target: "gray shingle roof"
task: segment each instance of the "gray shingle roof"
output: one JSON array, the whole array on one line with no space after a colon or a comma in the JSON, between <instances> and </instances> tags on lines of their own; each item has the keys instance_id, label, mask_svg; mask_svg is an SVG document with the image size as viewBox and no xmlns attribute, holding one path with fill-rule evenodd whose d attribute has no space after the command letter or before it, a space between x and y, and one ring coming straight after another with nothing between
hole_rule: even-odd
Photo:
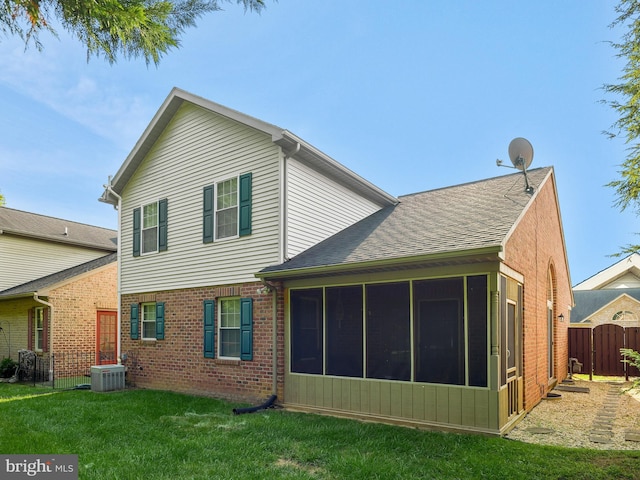
<instances>
[{"instance_id":1,"label":"gray shingle roof","mask_svg":"<svg viewBox=\"0 0 640 480\"><path fill-rule=\"evenodd\" d=\"M573 290L575 305L571 312L571 323L580 323L588 317L623 294L626 294L640 302L640 288L618 288L614 289L588 290Z\"/></svg>"},{"instance_id":2,"label":"gray shingle roof","mask_svg":"<svg viewBox=\"0 0 640 480\"><path fill-rule=\"evenodd\" d=\"M99 258L40 278L5 290L0 292L0 301L4 297L12 297L39 291L61 282L90 271L117 261L117 253L114 252Z\"/></svg>"},{"instance_id":3,"label":"gray shingle roof","mask_svg":"<svg viewBox=\"0 0 640 480\"><path fill-rule=\"evenodd\" d=\"M399 197L400 203L381 210L301 253L285 263L264 268L258 275L267 277L272 273L326 266L343 265L472 250L501 246L528 204L532 197L524 191L524 177L521 172L510 175L434 190ZM547 178L551 171L551 167L532 169L528 173L529 183L536 188Z\"/></svg>"},{"instance_id":4,"label":"gray shingle roof","mask_svg":"<svg viewBox=\"0 0 640 480\"><path fill-rule=\"evenodd\" d=\"M49 241L81 246L108 251L117 251L117 231L100 227L88 225L57 218L26 212L5 207L0 207L0 233L17 235Z\"/></svg>"}]
</instances>

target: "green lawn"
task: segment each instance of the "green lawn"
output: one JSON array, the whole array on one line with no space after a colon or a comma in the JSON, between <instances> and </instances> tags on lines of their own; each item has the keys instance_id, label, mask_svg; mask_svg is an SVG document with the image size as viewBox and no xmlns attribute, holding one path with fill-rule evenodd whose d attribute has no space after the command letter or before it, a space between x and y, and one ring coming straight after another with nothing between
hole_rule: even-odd
<instances>
[{"instance_id":1,"label":"green lawn","mask_svg":"<svg viewBox=\"0 0 640 480\"><path fill-rule=\"evenodd\" d=\"M233 404L213 399L146 390L99 393L83 390L53 392L49 389L1 383L0 388L0 454L79 454L79 479L359 479L479 479L483 478L536 479L585 479L640 478L640 452L609 452L535 446L499 438L434 432L275 410L236 416L232 414Z\"/></svg>"}]
</instances>

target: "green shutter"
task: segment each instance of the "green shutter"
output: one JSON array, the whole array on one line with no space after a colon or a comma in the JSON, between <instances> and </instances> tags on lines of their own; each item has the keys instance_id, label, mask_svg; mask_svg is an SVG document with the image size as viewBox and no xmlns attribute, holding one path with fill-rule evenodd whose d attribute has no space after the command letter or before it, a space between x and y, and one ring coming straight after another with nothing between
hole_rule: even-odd
<instances>
[{"instance_id":1,"label":"green shutter","mask_svg":"<svg viewBox=\"0 0 640 480\"><path fill-rule=\"evenodd\" d=\"M165 307L164 302L156 302L156 340L164 340L165 336L164 334L165 320Z\"/></svg>"},{"instance_id":2,"label":"green shutter","mask_svg":"<svg viewBox=\"0 0 640 480\"><path fill-rule=\"evenodd\" d=\"M139 304L131 304L130 309L130 338L136 341L139 337Z\"/></svg>"},{"instance_id":3,"label":"green shutter","mask_svg":"<svg viewBox=\"0 0 640 480\"><path fill-rule=\"evenodd\" d=\"M135 257L140 256L141 232L141 208L137 208L133 210L133 256Z\"/></svg>"},{"instance_id":4,"label":"green shutter","mask_svg":"<svg viewBox=\"0 0 640 480\"><path fill-rule=\"evenodd\" d=\"M239 187L239 207L240 211L239 216L240 220L239 225L239 236L251 235L252 231L251 219L252 215L252 173L246 173L248 174L241 175L239 179L240 186Z\"/></svg>"},{"instance_id":5,"label":"green shutter","mask_svg":"<svg viewBox=\"0 0 640 480\"><path fill-rule=\"evenodd\" d=\"M243 298L240 300L241 304L241 354L240 356L241 360L252 360L252 345L253 327L252 298Z\"/></svg>"},{"instance_id":6,"label":"green shutter","mask_svg":"<svg viewBox=\"0 0 640 480\"><path fill-rule=\"evenodd\" d=\"M168 199L163 199L158 202L158 247L159 251L167 251L168 219Z\"/></svg>"},{"instance_id":7,"label":"green shutter","mask_svg":"<svg viewBox=\"0 0 640 480\"><path fill-rule=\"evenodd\" d=\"M215 316L215 301L211 300L204 300L204 358L215 358L215 324L214 320Z\"/></svg>"},{"instance_id":8,"label":"green shutter","mask_svg":"<svg viewBox=\"0 0 640 480\"><path fill-rule=\"evenodd\" d=\"M214 186L206 186L203 191L203 243L210 243L214 241Z\"/></svg>"}]
</instances>

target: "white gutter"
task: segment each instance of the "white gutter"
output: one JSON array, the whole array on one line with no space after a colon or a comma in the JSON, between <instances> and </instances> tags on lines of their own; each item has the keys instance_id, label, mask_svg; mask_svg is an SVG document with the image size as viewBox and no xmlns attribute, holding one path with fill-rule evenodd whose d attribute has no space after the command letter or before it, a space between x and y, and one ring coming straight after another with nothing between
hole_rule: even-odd
<instances>
[{"instance_id":1,"label":"white gutter","mask_svg":"<svg viewBox=\"0 0 640 480\"><path fill-rule=\"evenodd\" d=\"M52 304L40 298L39 297L37 292L33 292L33 300L48 307L49 307L50 314L48 319L49 323L48 331L49 353L51 356L53 353L53 333L54 331L53 326L54 308ZM53 380L53 362L49 360L49 378Z\"/></svg>"},{"instance_id":2,"label":"white gutter","mask_svg":"<svg viewBox=\"0 0 640 480\"><path fill-rule=\"evenodd\" d=\"M122 198L112 188L111 182L113 177L109 176L108 184L104 185L104 188L112 195L116 198L118 203L114 207L118 213L117 236L117 349L116 353L117 361L119 365L122 363L121 354L121 229L121 212Z\"/></svg>"}]
</instances>

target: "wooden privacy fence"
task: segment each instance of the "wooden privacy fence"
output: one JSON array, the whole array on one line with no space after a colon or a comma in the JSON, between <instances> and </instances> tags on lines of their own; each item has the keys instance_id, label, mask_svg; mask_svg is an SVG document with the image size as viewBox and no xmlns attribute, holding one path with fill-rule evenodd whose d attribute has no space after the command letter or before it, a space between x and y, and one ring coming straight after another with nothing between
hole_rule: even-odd
<instances>
[{"instance_id":1,"label":"wooden privacy fence","mask_svg":"<svg viewBox=\"0 0 640 480\"><path fill-rule=\"evenodd\" d=\"M631 377L640 376L640 371L635 367L621 361L623 358L620 353L620 348L629 348L640 352L640 327L624 327L612 324L603 324L592 329L569 327L569 357L574 358L583 365L581 372L598 375Z\"/></svg>"}]
</instances>

